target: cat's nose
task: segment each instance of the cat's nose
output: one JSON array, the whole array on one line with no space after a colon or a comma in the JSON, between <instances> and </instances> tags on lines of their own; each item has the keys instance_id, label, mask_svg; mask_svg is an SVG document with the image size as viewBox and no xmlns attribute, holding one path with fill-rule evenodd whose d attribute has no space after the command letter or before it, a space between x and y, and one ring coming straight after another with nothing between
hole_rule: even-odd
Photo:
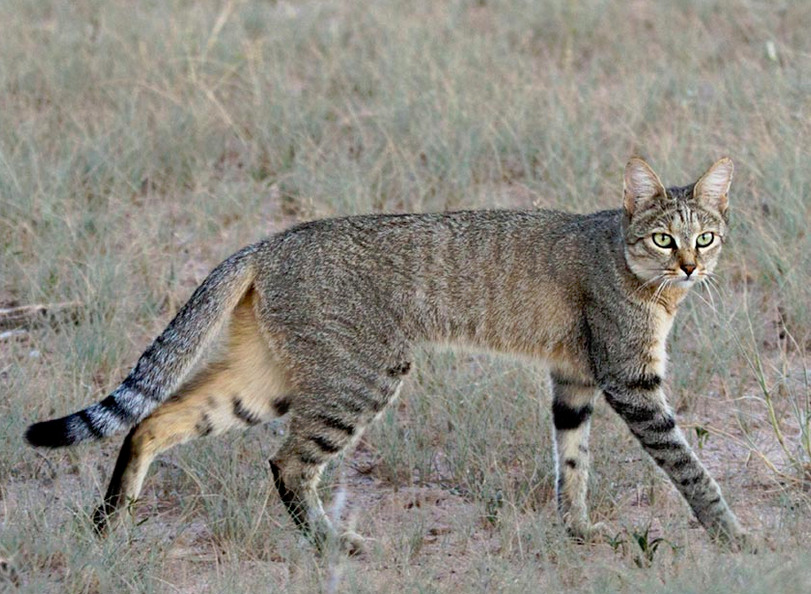
<instances>
[{"instance_id":1,"label":"cat's nose","mask_svg":"<svg viewBox=\"0 0 811 594\"><path fill-rule=\"evenodd\" d=\"M689 277L696 268L696 265L692 263L682 263L680 267L686 274Z\"/></svg>"}]
</instances>

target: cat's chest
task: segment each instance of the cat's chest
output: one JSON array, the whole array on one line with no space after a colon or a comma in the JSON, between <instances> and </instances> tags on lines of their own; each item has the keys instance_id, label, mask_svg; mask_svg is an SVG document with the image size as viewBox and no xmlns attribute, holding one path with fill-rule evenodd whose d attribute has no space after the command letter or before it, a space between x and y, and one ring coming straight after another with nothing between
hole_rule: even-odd
<instances>
[{"instance_id":1,"label":"cat's chest","mask_svg":"<svg viewBox=\"0 0 811 594\"><path fill-rule=\"evenodd\" d=\"M665 374L667 363L667 340L674 321L674 315L659 307L652 307L649 313L647 339L647 350L646 357L649 368L649 372L662 376Z\"/></svg>"}]
</instances>

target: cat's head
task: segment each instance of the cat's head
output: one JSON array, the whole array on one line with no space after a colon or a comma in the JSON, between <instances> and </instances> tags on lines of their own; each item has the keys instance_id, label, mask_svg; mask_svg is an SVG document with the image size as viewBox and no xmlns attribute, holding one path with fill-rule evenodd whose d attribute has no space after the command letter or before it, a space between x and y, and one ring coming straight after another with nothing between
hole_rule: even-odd
<instances>
[{"instance_id":1,"label":"cat's head","mask_svg":"<svg viewBox=\"0 0 811 594\"><path fill-rule=\"evenodd\" d=\"M686 288L710 275L715 267L727 232L728 193L733 173L733 162L728 158L719 159L696 183L683 187L665 188L650 166L643 159L635 157L627 164L624 177L625 255L630 270L643 282L653 287L661 285Z\"/></svg>"}]
</instances>

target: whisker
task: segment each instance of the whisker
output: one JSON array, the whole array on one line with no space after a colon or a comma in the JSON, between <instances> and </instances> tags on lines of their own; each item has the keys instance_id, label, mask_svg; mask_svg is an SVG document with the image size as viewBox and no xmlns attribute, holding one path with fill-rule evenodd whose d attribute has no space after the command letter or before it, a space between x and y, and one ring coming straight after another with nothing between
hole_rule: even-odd
<instances>
[{"instance_id":1,"label":"whisker","mask_svg":"<svg viewBox=\"0 0 811 594\"><path fill-rule=\"evenodd\" d=\"M718 313L717 306L716 308L714 297L710 289L710 285L711 279L709 273L706 273L699 283L702 289L706 290L710 305L714 312ZM701 297L701 293L696 293L700 296L698 297L704 299ZM705 299L705 303L707 302Z\"/></svg>"},{"instance_id":2,"label":"whisker","mask_svg":"<svg viewBox=\"0 0 811 594\"><path fill-rule=\"evenodd\" d=\"M667 276L662 275L663 279L662 283L658 286L655 292L653 297L653 301L658 303L660 298L665 289L670 285L672 281Z\"/></svg>"},{"instance_id":3,"label":"whisker","mask_svg":"<svg viewBox=\"0 0 811 594\"><path fill-rule=\"evenodd\" d=\"M715 302L710 283L711 281L706 282L708 283L703 283L706 289L711 302L712 302L712 306L714 311L718 312Z\"/></svg>"},{"instance_id":4,"label":"whisker","mask_svg":"<svg viewBox=\"0 0 811 594\"><path fill-rule=\"evenodd\" d=\"M705 304L711 308L716 315L720 314L715 305L714 300L712 300L712 296L709 290L708 285L702 284L708 291L708 295L710 296L710 300L704 297L700 292L696 292L696 297L702 301Z\"/></svg>"},{"instance_id":5,"label":"whisker","mask_svg":"<svg viewBox=\"0 0 811 594\"><path fill-rule=\"evenodd\" d=\"M708 280L708 287L711 291L714 289L720 301L723 303L724 301L721 287L715 275L712 275Z\"/></svg>"},{"instance_id":6,"label":"whisker","mask_svg":"<svg viewBox=\"0 0 811 594\"><path fill-rule=\"evenodd\" d=\"M645 288L658 281L664 278L664 274L658 274L658 275L646 281L635 290L632 294L634 295Z\"/></svg>"}]
</instances>

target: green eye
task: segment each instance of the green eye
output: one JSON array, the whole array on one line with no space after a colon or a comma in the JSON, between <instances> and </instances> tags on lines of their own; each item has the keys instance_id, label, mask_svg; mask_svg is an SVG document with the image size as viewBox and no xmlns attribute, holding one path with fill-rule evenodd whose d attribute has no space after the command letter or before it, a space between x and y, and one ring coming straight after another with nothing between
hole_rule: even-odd
<instances>
[{"instance_id":1,"label":"green eye","mask_svg":"<svg viewBox=\"0 0 811 594\"><path fill-rule=\"evenodd\" d=\"M696 238L696 246L700 248L705 248L712 244L714 240L714 234L711 232L707 232L700 235Z\"/></svg>"},{"instance_id":2,"label":"green eye","mask_svg":"<svg viewBox=\"0 0 811 594\"><path fill-rule=\"evenodd\" d=\"M655 233L651 236L655 245L661 248L668 248L675 247L675 242L672 236L664 233Z\"/></svg>"}]
</instances>

